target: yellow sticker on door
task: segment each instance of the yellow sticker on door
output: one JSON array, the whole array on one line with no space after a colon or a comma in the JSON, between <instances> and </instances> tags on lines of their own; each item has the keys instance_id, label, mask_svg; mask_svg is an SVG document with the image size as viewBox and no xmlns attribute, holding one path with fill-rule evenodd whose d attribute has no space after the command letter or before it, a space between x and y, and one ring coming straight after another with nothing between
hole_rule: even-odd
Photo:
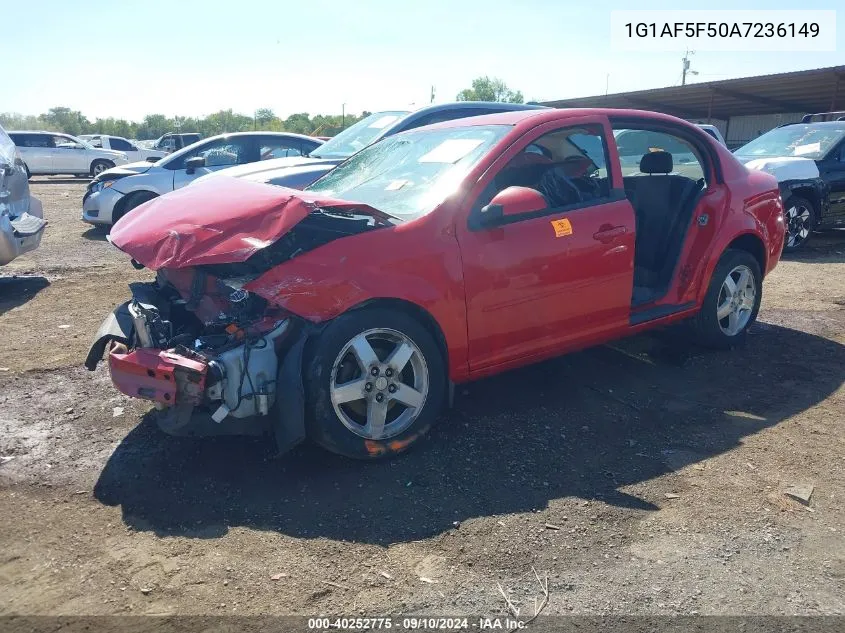
<instances>
[{"instance_id":1,"label":"yellow sticker on door","mask_svg":"<svg viewBox=\"0 0 845 633\"><path fill-rule=\"evenodd\" d=\"M554 229L556 238L562 237L571 235L573 232L571 224L569 219L563 218L565 219L552 220L551 223Z\"/></svg>"}]
</instances>

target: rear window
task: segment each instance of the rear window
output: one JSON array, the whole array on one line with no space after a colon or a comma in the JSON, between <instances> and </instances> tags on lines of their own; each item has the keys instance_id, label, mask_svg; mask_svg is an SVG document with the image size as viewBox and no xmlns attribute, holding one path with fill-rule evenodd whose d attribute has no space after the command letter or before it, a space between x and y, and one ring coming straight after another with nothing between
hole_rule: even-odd
<instances>
[{"instance_id":1,"label":"rear window","mask_svg":"<svg viewBox=\"0 0 845 633\"><path fill-rule=\"evenodd\" d=\"M11 133L10 135L16 146L20 147L41 148L51 148L55 146L50 135L33 133Z\"/></svg>"},{"instance_id":2,"label":"rear window","mask_svg":"<svg viewBox=\"0 0 845 633\"><path fill-rule=\"evenodd\" d=\"M109 137L110 146L112 150L123 151L133 151L135 148L128 142L120 138L113 137Z\"/></svg>"}]
</instances>

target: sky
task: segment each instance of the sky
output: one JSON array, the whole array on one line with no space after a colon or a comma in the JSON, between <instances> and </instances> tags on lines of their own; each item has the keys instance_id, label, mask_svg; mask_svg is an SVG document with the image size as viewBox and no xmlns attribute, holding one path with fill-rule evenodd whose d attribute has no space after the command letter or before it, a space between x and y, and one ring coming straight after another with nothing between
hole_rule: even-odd
<instances>
[{"instance_id":1,"label":"sky","mask_svg":"<svg viewBox=\"0 0 845 633\"><path fill-rule=\"evenodd\" d=\"M561 0L242 0L121 1L104 3L85 0L0 0L3 36L0 40L0 59L4 59L0 92L0 112L39 114L57 105L80 110L90 119L110 116L138 121L146 114L202 116L225 108L251 115L258 108L270 108L283 117L296 112L336 114L345 106L346 112L411 109L429 104L432 85L436 102L450 101L478 75L498 76L528 99L541 101L674 85L680 84L683 50L655 53L612 52L610 44L610 10L632 8L631 2L592 2ZM691 57L692 83L845 64L845 8L838 9L837 52L732 53L698 51ZM729 2L710 0L706 9L837 9L840 2L791 1ZM677 9L678 3L641 1L633 9Z\"/></svg>"}]
</instances>

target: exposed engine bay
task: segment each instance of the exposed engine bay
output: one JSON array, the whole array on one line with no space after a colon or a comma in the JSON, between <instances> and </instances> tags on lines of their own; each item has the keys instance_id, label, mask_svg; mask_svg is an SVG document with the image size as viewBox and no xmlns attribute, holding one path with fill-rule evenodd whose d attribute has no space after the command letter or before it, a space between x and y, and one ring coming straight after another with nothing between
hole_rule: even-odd
<instances>
[{"instance_id":1,"label":"exposed engine bay","mask_svg":"<svg viewBox=\"0 0 845 633\"><path fill-rule=\"evenodd\" d=\"M280 293L278 279L262 284L263 275L272 275L289 261L334 241L395 226L394 218L360 203L322 198L256 183L227 179L191 188L208 192L202 205L185 204L182 197L192 198L194 192L180 190L156 199L127 215L111 232L110 243L130 255L133 267L156 270L155 282L129 284L133 297L107 317L96 334L85 364L92 372L107 351L112 383L125 395L156 402L158 425L166 432L178 435L260 434L272 429L281 452L304 438L304 402L302 360L306 337L320 329L318 323L293 314L273 301ZM316 291L316 282L309 281L309 292Z\"/></svg>"},{"instance_id":2,"label":"exposed engine bay","mask_svg":"<svg viewBox=\"0 0 845 633\"><path fill-rule=\"evenodd\" d=\"M165 413L158 421L165 431L173 433L190 432L191 427L211 421L217 424L234 420L248 421L268 416L275 402L279 360L292 342L296 319L253 293L229 285L198 267L182 269L163 269L158 271L155 282L130 284L133 298L115 311L114 319L103 324L86 364L92 369L107 348L112 381L119 390L129 396L154 401ZM256 423L256 433L267 425Z\"/></svg>"}]
</instances>

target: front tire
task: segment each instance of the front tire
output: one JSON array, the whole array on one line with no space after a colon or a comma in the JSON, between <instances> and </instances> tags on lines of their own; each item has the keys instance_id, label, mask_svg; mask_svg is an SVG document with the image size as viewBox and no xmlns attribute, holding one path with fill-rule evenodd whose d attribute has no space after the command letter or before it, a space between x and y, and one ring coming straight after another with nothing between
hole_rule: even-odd
<instances>
[{"instance_id":1,"label":"front tire","mask_svg":"<svg viewBox=\"0 0 845 633\"><path fill-rule=\"evenodd\" d=\"M351 458L371 459L395 455L407 449L429 430L443 405L447 384L444 356L433 336L417 321L407 314L393 310L375 308L350 312L333 320L311 344L305 365L306 417L308 435L315 443L328 450Z\"/></svg>"},{"instance_id":2,"label":"front tire","mask_svg":"<svg viewBox=\"0 0 845 633\"><path fill-rule=\"evenodd\" d=\"M90 174L92 177L96 177L103 172L116 166L113 162L106 160L96 160L91 164Z\"/></svg>"},{"instance_id":3,"label":"front tire","mask_svg":"<svg viewBox=\"0 0 845 633\"><path fill-rule=\"evenodd\" d=\"M784 252L794 252L804 247L810 238L816 222L816 212L812 203L805 198L798 196L791 196L784 205L785 209L786 235L784 243Z\"/></svg>"},{"instance_id":4,"label":"front tire","mask_svg":"<svg viewBox=\"0 0 845 633\"><path fill-rule=\"evenodd\" d=\"M718 349L728 349L744 343L748 329L756 320L762 296L762 274L757 260L747 251L729 249L723 254L714 271L701 309L692 322L696 340L706 346Z\"/></svg>"},{"instance_id":5,"label":"front tire","mask_svg":"<svg viewBox=\"0 0 845 633\"><path fill-rule=\"evenodd\" d=\"M129 194L125 202L118 212L113 215L112 221L112 225L116 224L122 217L135 208L146 202L147 202L159 196L153 192L145 191L140 191Z\"/></svg>"}]
</instances>

